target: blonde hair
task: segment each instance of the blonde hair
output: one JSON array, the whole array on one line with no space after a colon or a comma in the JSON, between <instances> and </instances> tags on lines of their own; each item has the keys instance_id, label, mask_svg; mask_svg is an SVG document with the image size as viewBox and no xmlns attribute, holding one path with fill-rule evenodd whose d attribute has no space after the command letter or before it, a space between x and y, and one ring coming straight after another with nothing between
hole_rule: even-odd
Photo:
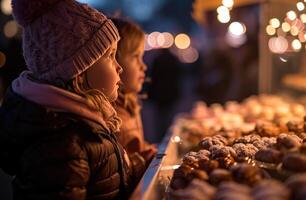
<instances>
[{"instance_id":1,"label":"blonde hair","mask_svg":"<svg viewBox=\"0 0 306 200\"><path fill-rule=\"evenodd\" d=\"M121 124L121 120L117 115L117 113L111 103L105 95L100 91L99 90L90 88L87 80L86 71L85 72L81 74L76 77L70 82L68 84L68 89L77 94L87 99L89 104L90 105L92 109L99 111L101 113L105 123L102 127L102 128L108 132L115 132L119 131L119 128Z\"/></svg>"},{"instance_id":2,"label":"blonde hair","mask_svg":"<svg viewBox=\"0 0 306 200\"><path fill-rule=\"evenodd\" d=\"M119 32L119 33L121 39L119 40L117 49L116 58L119 58L122 54L134 52L139 46L145 38L145 34L143 30L136 24L131 21L117 18L112 18L111 20L115 25Z\"/></svg>"},{"instance_id":3,"label":"blonde hair","mask_svg":"<svg viewBox=\"0 0 306 200\"><path fill-rule=\"evenodd\" d=\"M145 34L141 27L131 21L123 19L115 18L110 19L112 20L119 32L120 38L121 38L118 43L117 51L116 56L117 60L122 56L127 53L131 53L135 51L141 45L145 38ZM120 89L119 87L119 96L116 102L116 104L124 108L125 108L133 117L137 111L138 113L140 108L136 95L130 94L125 94L121 87ZM124 70L124 66L122 66L123 68Z\"/></svg>"}]
</instances>

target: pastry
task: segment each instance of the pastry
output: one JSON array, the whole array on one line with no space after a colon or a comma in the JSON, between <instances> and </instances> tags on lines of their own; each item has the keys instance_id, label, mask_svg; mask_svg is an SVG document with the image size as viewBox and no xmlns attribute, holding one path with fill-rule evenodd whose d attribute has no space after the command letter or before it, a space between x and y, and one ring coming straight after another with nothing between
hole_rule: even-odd
<instances>
[{"instance_id":1,"label":"pastry","mask_svg":"<svg viewBox=\"0 0 306 200\"><path fill-rule=\"evenodd\" d=\"M297 174L293 176L291 176L288 180L287 178L285 185L286 183L287 187L291 190L291 199L296 200L305 200L306 194L306 173L301 173L303 174Z\"/></svg>"},{"instance_id":2,"label":"pastry","mask_svg":"<svg viewBox=\"0 0 306 200\"><path fill-rule=\"evenodd\" d=\"M295 135L291 135L283 133L281 134L277 137L277 147L282 150L283 149L290 149L299 147L301 145L302 141L299 137Z\"/></svg>"},{"instance_id":3,"label":"pastry","mask_svg":"<svg viewBox=\"0 0 306 200\"><path fill-rule=\"evenodd\" d=\"M255 159L262 162L273 163L279 163L281 162L283 157L283 153L281 151L274 149L261 149L263 150L259 150L255 155Z\"/></svg>"},{"instance_id":4,"label":"pastry","mask_svg":"<svg viewBox=\"0 0 306 200\"><path fill-rule=\"evenodd\" d=\"M215 160L206 160L202 159L204 160L199 160L199 169L206 171L208 173L209 173L215 169L219 167L219 162Z\"/></svg>"},{"instance_id":5,"label":"pastry","mask_svg":"<svg viewBox=\"0 0 306 200\"><path fill-rule=\"evenodd\" d=\"M236 165L235 165L230 168L230 170L232 173L233 179L238 182L244 184L250 185L251 186L255 184L259 181L261 181L264 177L263 173L262 172L258 167L254 166L244 163L240 163Z\"/></svg>"},{"instance_id":6,"label":"pastry","mask_svg":"<svg viewBox=\"0 0 306 200\"><path fill-rule=\"evenodd\" d=\"M232 176L230 171L223 169L216 169L212 171L209 175L209 182L213 185L217 186L218 185L222 182L226 181L230 181L232 180Z\"/></svg>"},{"instance_id":7,"label":"pastry","mask_svg":"<svg viewBox=\"0 0 306 200\"><path fill-rule=\"evenodd\" d=\"M290 195L290 191L281 183L277 181L273 180L264 180L260 182L253 188L251 193L254 200L289 200Z\"/></svg>"},{"instance_id":8,"label":"pastry","mask_svg":"<svg viewBox=\"0 0 306 200\"><path fill-rule=\"evenodd\" d=\"M283 168L289 170L300 172L306 172L306 155L298 153L290 153L286 155L285 154L283 161Z\"/></svg>"},{"instance_id":9,"label":"pastry","mask_svg":"<svg viewBox=\"0 0 306 200\"><path fill-rule=\"evenodd\" d=\"M255 155L258 150L253 144L245 144L241 143L237 143L233 145L233 149L235 150L237 157L237 161L243 161L249 158L254 158Z\"/></svg>"}]
</instances>

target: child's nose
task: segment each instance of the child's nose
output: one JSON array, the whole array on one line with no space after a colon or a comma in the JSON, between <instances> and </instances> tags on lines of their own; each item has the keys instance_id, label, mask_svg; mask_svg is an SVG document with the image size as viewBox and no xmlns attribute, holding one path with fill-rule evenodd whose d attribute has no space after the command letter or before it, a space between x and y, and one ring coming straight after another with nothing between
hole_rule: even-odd
<instances>
[{"instance_id":1,"label":"child's nose","mask_svg":"<svg viewBox=\"0 0 306 200\"><path fill-rule=\"evenodd\" d=\"M142 61L141 65L141 69L144 71L148 70L147 69L147 65Z\"/></svg>"},{"instance_id":2,"label":"child's nose","mask_svg":"<svg viewBox=\"0 0 306 200\"><path fill-rule=\"evenodd\" d=\"M123 69L120 64L116 61L116 66L117 64L116 70L117 68L117 73L120 74L123 72Z\"/></svg>"}]
</instances>

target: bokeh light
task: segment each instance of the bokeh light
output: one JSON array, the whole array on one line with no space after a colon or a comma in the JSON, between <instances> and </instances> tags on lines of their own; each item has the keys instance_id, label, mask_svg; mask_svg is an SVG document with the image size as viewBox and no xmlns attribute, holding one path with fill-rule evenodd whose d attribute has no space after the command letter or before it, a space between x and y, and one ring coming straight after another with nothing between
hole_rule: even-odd
<instances>
[{"instance_id":1,"label":"bokeh light","mask_svg":"<svg viewBox=\"0 0 306 200\"><path fill-rule=\"evenodd\" d=\"M4 34L7 38L11 38L15 36L18 32L18 26L16 21L12 20L11 20L7 22L4 27Z\"/></svg>"},{"instance_id":2,"label":"bokeh light","mask_svg":"<svg viewBox=\"0 0 306 200\"><path fill-rule=\"evenodd\" d=\"M160 34L160 32L155 32L157 31L153 32L149 34L147 40L148 38L148 44L153 48L157 48L158 46L158 44L157 39Z\"/></svg>"},{"instance_id":3,"label":"bokeh light","mask_svg":"<svg viewBox=\"0 0 306 200\"><path fill-rule=\"evenodd\" d=\"M306 14L304 13L300 15L300 18L303 23L306 23Z\"/></svg>"},{"instance_id":4,"label":"bokeh light","mask_svg":"<svg viewBox=\"0 0 306 200\"><path fill-rule=\"evenodd\" d=\"M1 7L2 13L4 13L6 15L11 15L12 13L12 11L11 0L2 0L1 3Z\"/></svg>"},{"instance_id":5,"label":"bokeh light","mask_svg":"<svg viewBox=\"0 0 306 200\"><path fill-rule=\"evenodd\" d=\"M287 12L287 16L289 20L293 20L292 21L296 19L297 16L295 12L291 10L292 11Z\"/></svg>"},{"instance_id":6,"label":"bokeh light","mask_svg":"<svg viewBox=\"0 0 306 200\"><path fill-rule=\"evenodd\" d=\"M178 52L178 56L181 61L181 62L186 63L193 63L198 60L199 56L199 55L198 51L194 48L193 47L189 47L189 48L181 50Z\"/></svg>"},{"instance_id":7,"label":"bokeh light","mask_svg":"<svg viewBox=\"0 0 306 200\"><path fill-rule=\"evenodd\" d=\"M302 46L301 42L297 39L293 40L291 44L292 48L296 51L299 51L300 50Z\"/></svg>"},{"instance_id":8,"label":"bokeh light","mask_svg":"<svg viewBox=\"0 0 306 200\"><path fill-rule=\"evenodd\" d=\"M145 45L144 49L145 51L149 51L153 49L152 48L148 41L148 38L149 34L145 34Z\"/></svg>"},{"instance_id":9,"label":"bokeh light","mask_svg":"<svg viewBox=\"0 0 306 200\"><path fill-rule=\"evenodd\" d=\"M266 28L266 30L267 34L271 36L275 34L276 33L276 29L271 26L273 25L268 25Z\"/></svg>"},{"instance_id":10,"label":"bokeh light","mask_svg":"<svg viewBox=\"0 0 306 200\"><path fill-rule=\"evenodd\" d=\"M179 34L175 37L175 44L177 47L177 48L181 49L185 49L189 47L191 42L189 36L183 33Z\"/></svg>"},{"instance_id":11,"label":"bokeh light","mask_svg":"<svg viewBox=\"0 0 306 200\"><path fill-rule=\"evenodd\" d=\"M306 42L306 32L300 32L298 36L299 40L299 41L303 43L304 42Z\"/></svg>"},{"instance_id":12,"label":"bokeh light","mask_svg":"<svg viewBox=\"0 0 306 200\"><path fill-rule=\"evenodd\" d=\"M157 43L157 47L163 47L163 46L165 42L165 38L163 34L159 34L156 39Z\"/></svg>"},{"instance_id":13,"label":"bokeh light","mask_svg":"<svg viewBox=\"0 0 306 200\"><path fill-rule=\"evenodd\" d=\"M285 22L283 23L282 24L282 30L285 32L289 32L291 28L291 25L289 23Z\"/></svg>"},{"instance_id":14,"label":"bokeh light","mask_svg":"<svg viewBox=\"0 0 306 200\"><path fill-rule=\"evenodd\" d=\"M296 5L298 10L300 11L304 10L305 7L303 3L302 2L298 2L297 5Z\"/></svg>"},{"instance_id":15,"label":"bokeh light","mask_svg":"<svg viewBox=\"0 0 306 200\"><path fill-rule=\"evenodd\" d=\"M232 22L229 27L228 29L230 33L234 35L239 36L245 33L246 32L246 28L244 24L239 22Z\"/></svg>"},{"instance_id":16,"label":"bokeh light","mask_svg":"<svg viewBox=\"0 0 306 200\"><path fill-rule=\"evenodd\" d=\"M278 37L273 37L269 39L269 43L268 44L269 48L271 51L271 52L279 54L285 53L288 48L289 44L288 46L288 42L285 37L280 36Z\"/></svg>"},{"instance_id":17,"label":"bokeh light","mask_svg":"<svg viewBox=\"0 0 306 200\"><path fill-rule=\"evenodd\" d=\"M220 15L224 15L229 14L229 9L227 7L223 6L219 6L217 9L217 13Z\"/></svg>"},{"instance_id":18,"label":"bokeh light","mask_svg":"<svg viewBox=\"0 0 306 200\"><path fill-rule=\"evenodd\" d=\"M229 22L231 18L229 14L218 14L217 19L222 23L228 23Z\"/></svg>"},{"instance_id":19,"label":"bokeh light","mask_svg":"<svg viewBox=\"0 0 306 200\"><path fill-rule=\"evenodd\" d=\"M226 7L228 8L232 8L234 4L234 1L232 0L222 0L222 4Z\"/></svg>"},{"instance_id":20,"label":"bokeh light","mask_svg":"<svg viewBox=\"0 0 306 200\"><path fill-rule=\"evenodd\" d=\"M229 46L236 48L237 48L244 44L247 40L246 34L239 35L237 36L238 35L233 35L232 33L228 31L226 34L225 39L225 40Z\"/></svg>"},{"instance_id":21,"label":"bokeh light","mask_svg":"<svg viewBox=\"0 0 306 200\"><path fill-rule=\"evenodd\" d=\"M280 21L276 18L272 18L270 21L271 26L274 28L278 28L280 25Z\"/></svg>"},{"instance_id":22,"label":"bokeh light","mask_svg":"<svg viewBox=\"0 0 306 200\"><path fill-rule=\"evenodd\" d=\"M164 48L169 48L173 45L174 41L174 38L172 34L168 32L165 32L161 34L163 35L165 40L163 45L161 46Z\"/></svg>"},{"instance_id":23,"label":"bokeh light","mask_svg":"<svg viewBox=\"0 0 306 200\"><path fill-rule=\"evenodd\" d=\"M292 36L297 36L299 34L299 30L298 27L294 26L292 26L290 32Z\"/></svg>"}]
</instances>

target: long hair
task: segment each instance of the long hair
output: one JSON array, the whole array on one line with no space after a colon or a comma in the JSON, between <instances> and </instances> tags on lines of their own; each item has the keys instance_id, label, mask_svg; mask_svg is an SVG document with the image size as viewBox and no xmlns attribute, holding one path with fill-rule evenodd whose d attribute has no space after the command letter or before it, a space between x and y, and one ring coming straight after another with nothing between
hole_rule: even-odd
<instances>
[{"instance_id":1,"label":"long hair","mask_svg":"<svg viewBox=\"0 0 306 200\"><path fill-rule=\"evenodd\" d=\"M116 18L111 18L112 21L115 25L119 32L120 38L121 38L118 43L117 51L116 56L117 60L120 56L126 54L124 53L129 53L133 52L138 48L142 41L144 41L145 35L144 31L136 24L129 20Z\"/></svg>"},{"instance_id":2,"label":"long hair","mask_svg":"<svg viewBox=\"0 0 306 200\"><path fill-rule=\"evenodd\" d=\"M120 60L120 57L125 55L125 54L134 52L141 45L145 38L145 34L141 27L131 21L126 19L112 18L111 19L117 28L121 39L119 40L117 49L116 58L118 60ZM140 107L136 97L135 99L136 95L130 94L126 94L121 87L120 89L119 87L119 96L116 102L116 104L124 108L134 117L135 113L139 111ZM120 65L122 66L124 71L124 65Z\"/></svg>"},{"instance_id":3,"label":"long hair","mask_svg":"<svg viewBox=\"0 0 306 200\"><path fill-rule=\"evenodd\" d=\"M99 90L90 88L87 80L86 71L84 72L73 79L67 84L69 90L87 99L92 109L99 111L101 113L105 123L102 128L109 132L115 132L119 131L119 128L121 124L121 120L117 115L117 113L113 107L111 103L105 95L100 91Z\"/></svg>"}]
</instances>

